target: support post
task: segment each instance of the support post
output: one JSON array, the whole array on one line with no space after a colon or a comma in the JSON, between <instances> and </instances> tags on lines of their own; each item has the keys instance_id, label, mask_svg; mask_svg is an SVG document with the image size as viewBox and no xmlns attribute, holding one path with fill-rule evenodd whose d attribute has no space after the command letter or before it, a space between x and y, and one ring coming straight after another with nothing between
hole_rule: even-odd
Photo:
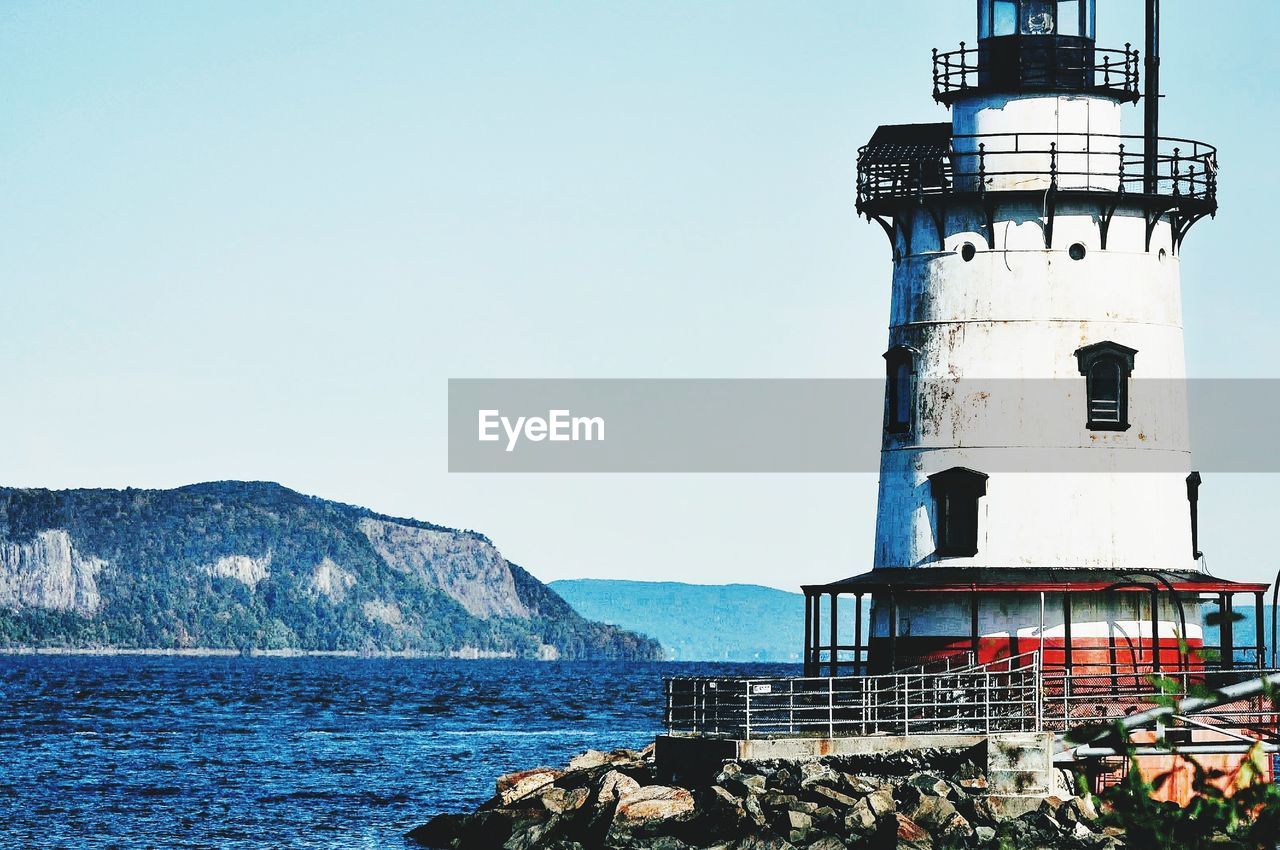
<instances>
[{"instance_id":1,"label":"support post","mask_svg":"<svg viewBox=\"0 0 1280 850\"><path fill-rule=\"evenodd\" d=\"M1220 661L1221 669L1229 670L1234 668L1234 639L1231 603L1232 594L1224 592L1219 595L1219 607L1221 638L1220 643L1221 656Z\"/></svg>"},{"instance_id":2,"label":"support post","mask_svg":"<svg viewBox=\"0 0 1280 850\"><path fill-rule=\"evenodd\" d=\"M970 630L971 649L973 656L973 663L976 664L980 663L980 643L979 620L979 593L975 590L971 595Z\"/></svg>"},{"instance_id":3,"label":"support post","mask_svg":"<svg viewBox=\"0 0 1280 850\"><path fill-rule=\"evenodd\" d=\"M854 658L856 675L863 675L867 672L863 662L867 655L863 649L862 622L862 608L863 594L859 592L856 596L855 621L855 651Z\"/></svg>"},{"instance_id":4,"label":"support post","mask_svg":"<svg viewBox=\"0 0 1280 850\"><path fill-rule=\"evenodd\" d=\"M831 646L830 655L830 676L834 677L838 675L838 599L839 593L834 590L831 594L830 611L830 642Z\"/></svg>"},{"instance_id":5,"label":"support post","mask_svg":"<svg viewBox=\"0 0 1280 850\"><path fill-rule=\"evenodd\" d=\"M1153 672L1160 672L1161 668L1160 654L1160 642L1159 627L1160 623L1159 606L1159 588L1153 584L1151 592L1151 603L1152 607L1151 618L1152 633L1151 644Z\"/></svg>"},{"instance_id":6,"label":"support post","mask_svg":"<svg viewBox=\"0 0 1280 850\"><path fill-rule=\"evenodd\" d=\"M897 612L895 596L891 586L888 592L889 611L888 616L888 668L887 672L896 669L897 665L896 652Z\"/></svg>"},{"instance_id":7,"label":"support post","mask_svg":"<svg viewBox=\"0 0 1280 850\"><path fill-rule=\"evenodd\" d=\"M805 595L805 616L803 662L803 672L806 677L813 675L812 666L813 661L812 642L812 618L813 596L807 589Z\"/></svg>"},{"instance_id":8,"label":"support post","mask_svg":"<svg viewBox=\"0 0 1280 850\"><path fill-rule=\"evenodd\" d=\"M821 609L822 595L820 591L815 597L813 611L813 636L814 656L813 663L814 669L811 675L820 677L822 670L821 619Z\"/></svg>"},{"instance_id":9,"label":"support post","mask_svg":"<svg viewBox=\"0 0 1280 850\"><path fill-rule=\"evenodd\" d=\"M1256 667L1260 670L1265 668L1266 645L1263 626L1264 616L1264 592L1256 592L1255 597L1256 658Z\"/></svg>"},{"instance_id":10,"label":"support post","mask_svg":"<svg viewBox=\"0 0 1280 850\"><path fill-rule=\"evenodd\" d=\"M1064 642L1063 659L1066 670L1070 672L1073 666L1072 643L1072 613L1071 594L1067 589L1063 591Z\"/></svg>"}]
</instances>

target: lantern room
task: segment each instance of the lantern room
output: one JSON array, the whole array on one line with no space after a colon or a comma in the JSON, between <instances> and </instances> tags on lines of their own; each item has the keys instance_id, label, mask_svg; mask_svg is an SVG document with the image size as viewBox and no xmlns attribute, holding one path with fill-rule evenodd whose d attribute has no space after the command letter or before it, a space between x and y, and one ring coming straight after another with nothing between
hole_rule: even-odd
<instances>
[{"instance_id":1,"label":"lantern room","mask_svg":"<svg viewBox=\"0 0 1280 850\"><path fill-rule=\"evenodd\" d=\"M994 38L1031 36L1036 37L1074 38L1094 41L1096 33L1096 0L978 0L978 30L980 41Z\"/></svg>"},{"instance_id":2,"label":"lantern room","mask_svg":"<svg viewBox=\"0 0 1280 850\"><path fill-rule=\"evenodd\" d=\"M1130 102L1137 100L1139 92L1139 55L1128 43L1121 49L1096 48L1096 0L977 0L978 46L969 48L962 42L959 50L935 54L935 98L948 105L966 93L1079 92L1107 96Z\"/></svg>"}]
</instances>

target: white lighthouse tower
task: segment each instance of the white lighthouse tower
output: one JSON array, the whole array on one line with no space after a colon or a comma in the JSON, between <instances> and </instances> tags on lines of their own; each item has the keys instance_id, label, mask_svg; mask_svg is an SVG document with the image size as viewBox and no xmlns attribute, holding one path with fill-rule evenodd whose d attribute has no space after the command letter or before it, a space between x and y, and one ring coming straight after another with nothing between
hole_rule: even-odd
<instances>
[{"instance_id":1,"label":"white lighthouse tower","mask_svg":"<svg viewBox=\"0 0 1280 850\"><path fill-rule=\"evenodd\" d=\"M858 210L886 231L893 262L884 428L873 571L829 585L810 586L805 664L811 674L882 670L967 651L986 659L1038 649L1045 664L1172 668L1203 642L1202 602L1229 607L1236 593L1253 593L1260 610L1263 587L1215 579L1200 570L1196 518L1199 476L1193 472L1186 411L1179 257L1191 225L1216 211L1217 152L1199 141L1158 137L1156 130L1157 27L1149 26L1146 62L1147 126L1143 135L1124 135L1122 112L1141 98L1142 59L1129 45L1112 51L1095 45L1095 0L978 0L977 46L934 55L934 98L950 108L950 122L881 126L859 154ZM1237 656L1228 624L1222 635L1225 665ZM862 600L871 598L871 620L864 624ZM855 596L856 604L839 609L841 596Z\"/></svg>"}]
</instances>

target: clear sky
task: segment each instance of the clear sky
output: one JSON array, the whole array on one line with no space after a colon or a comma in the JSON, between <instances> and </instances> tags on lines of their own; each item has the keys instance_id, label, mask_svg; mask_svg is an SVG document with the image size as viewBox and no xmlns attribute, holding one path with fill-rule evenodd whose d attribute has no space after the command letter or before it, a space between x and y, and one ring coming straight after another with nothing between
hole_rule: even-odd
<instances>
[{"instance_id":1,"label":"clear sky","mask_svg":"<svg viewBox=\"0 0 1280 850\"><path fill-rule=\"evenodd\" d=\"M947 120L931 99L929 50L974 41L973 0L897 2L327 2L87 3L6 1L0 12L0 483L25 486L166 487L210 479L270 479L312 494L488 533L508 556L544 579L585 576L754 582L786 588L861 572L871 564L875 476L465 476L446 472L446 380L451 377L868 377L882 374L891 266L883 232L854 215L855 152L879 123ZM1222 212L1188 237L1182 269L1187 348L1191 375L1277 377L1276 94L1280 4L1263 0L1218 4L1165 0L1163 131L1220 145ZM1233 578L1269 578L1277 564L1256 554L1275 532L1272 476L1205 475L1201 540L1214 572ZM1142 43L1142 0L1099 0L1099 44ZM1141 132L1137 108L1126 112L1130 132Z\"/></svg>"}]
</instances>

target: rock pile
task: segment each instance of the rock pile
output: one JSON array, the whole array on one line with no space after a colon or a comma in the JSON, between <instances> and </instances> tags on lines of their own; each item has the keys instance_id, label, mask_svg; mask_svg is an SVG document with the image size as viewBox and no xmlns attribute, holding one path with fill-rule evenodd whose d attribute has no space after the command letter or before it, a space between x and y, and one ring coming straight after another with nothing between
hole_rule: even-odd
<instances>
[{"instance_id":1,"label":"rock pile","mask_svg":"<svg viewBox=\"0 0 1280 850\"><path fill-rule=\"evenodd\" d=\"M726 762L712 784L689 788L659 784L650 750L589 751L573 759L566 769L539 768L499 777L495 796L470 815L442 814L407 835L421 846L457 850L679 850L789 850L794 847L815 850L889 850L1018 850L1037 847L1058 850L1118 850L1123 838L1097 824L1098 815L1089 799L1046 797L1014 806L988 795L986 777L971 761L961 761L942 771L921 769L933 760L917 755L895 765L837 756L802 762Z\"/></svg>"}]
</instances>

